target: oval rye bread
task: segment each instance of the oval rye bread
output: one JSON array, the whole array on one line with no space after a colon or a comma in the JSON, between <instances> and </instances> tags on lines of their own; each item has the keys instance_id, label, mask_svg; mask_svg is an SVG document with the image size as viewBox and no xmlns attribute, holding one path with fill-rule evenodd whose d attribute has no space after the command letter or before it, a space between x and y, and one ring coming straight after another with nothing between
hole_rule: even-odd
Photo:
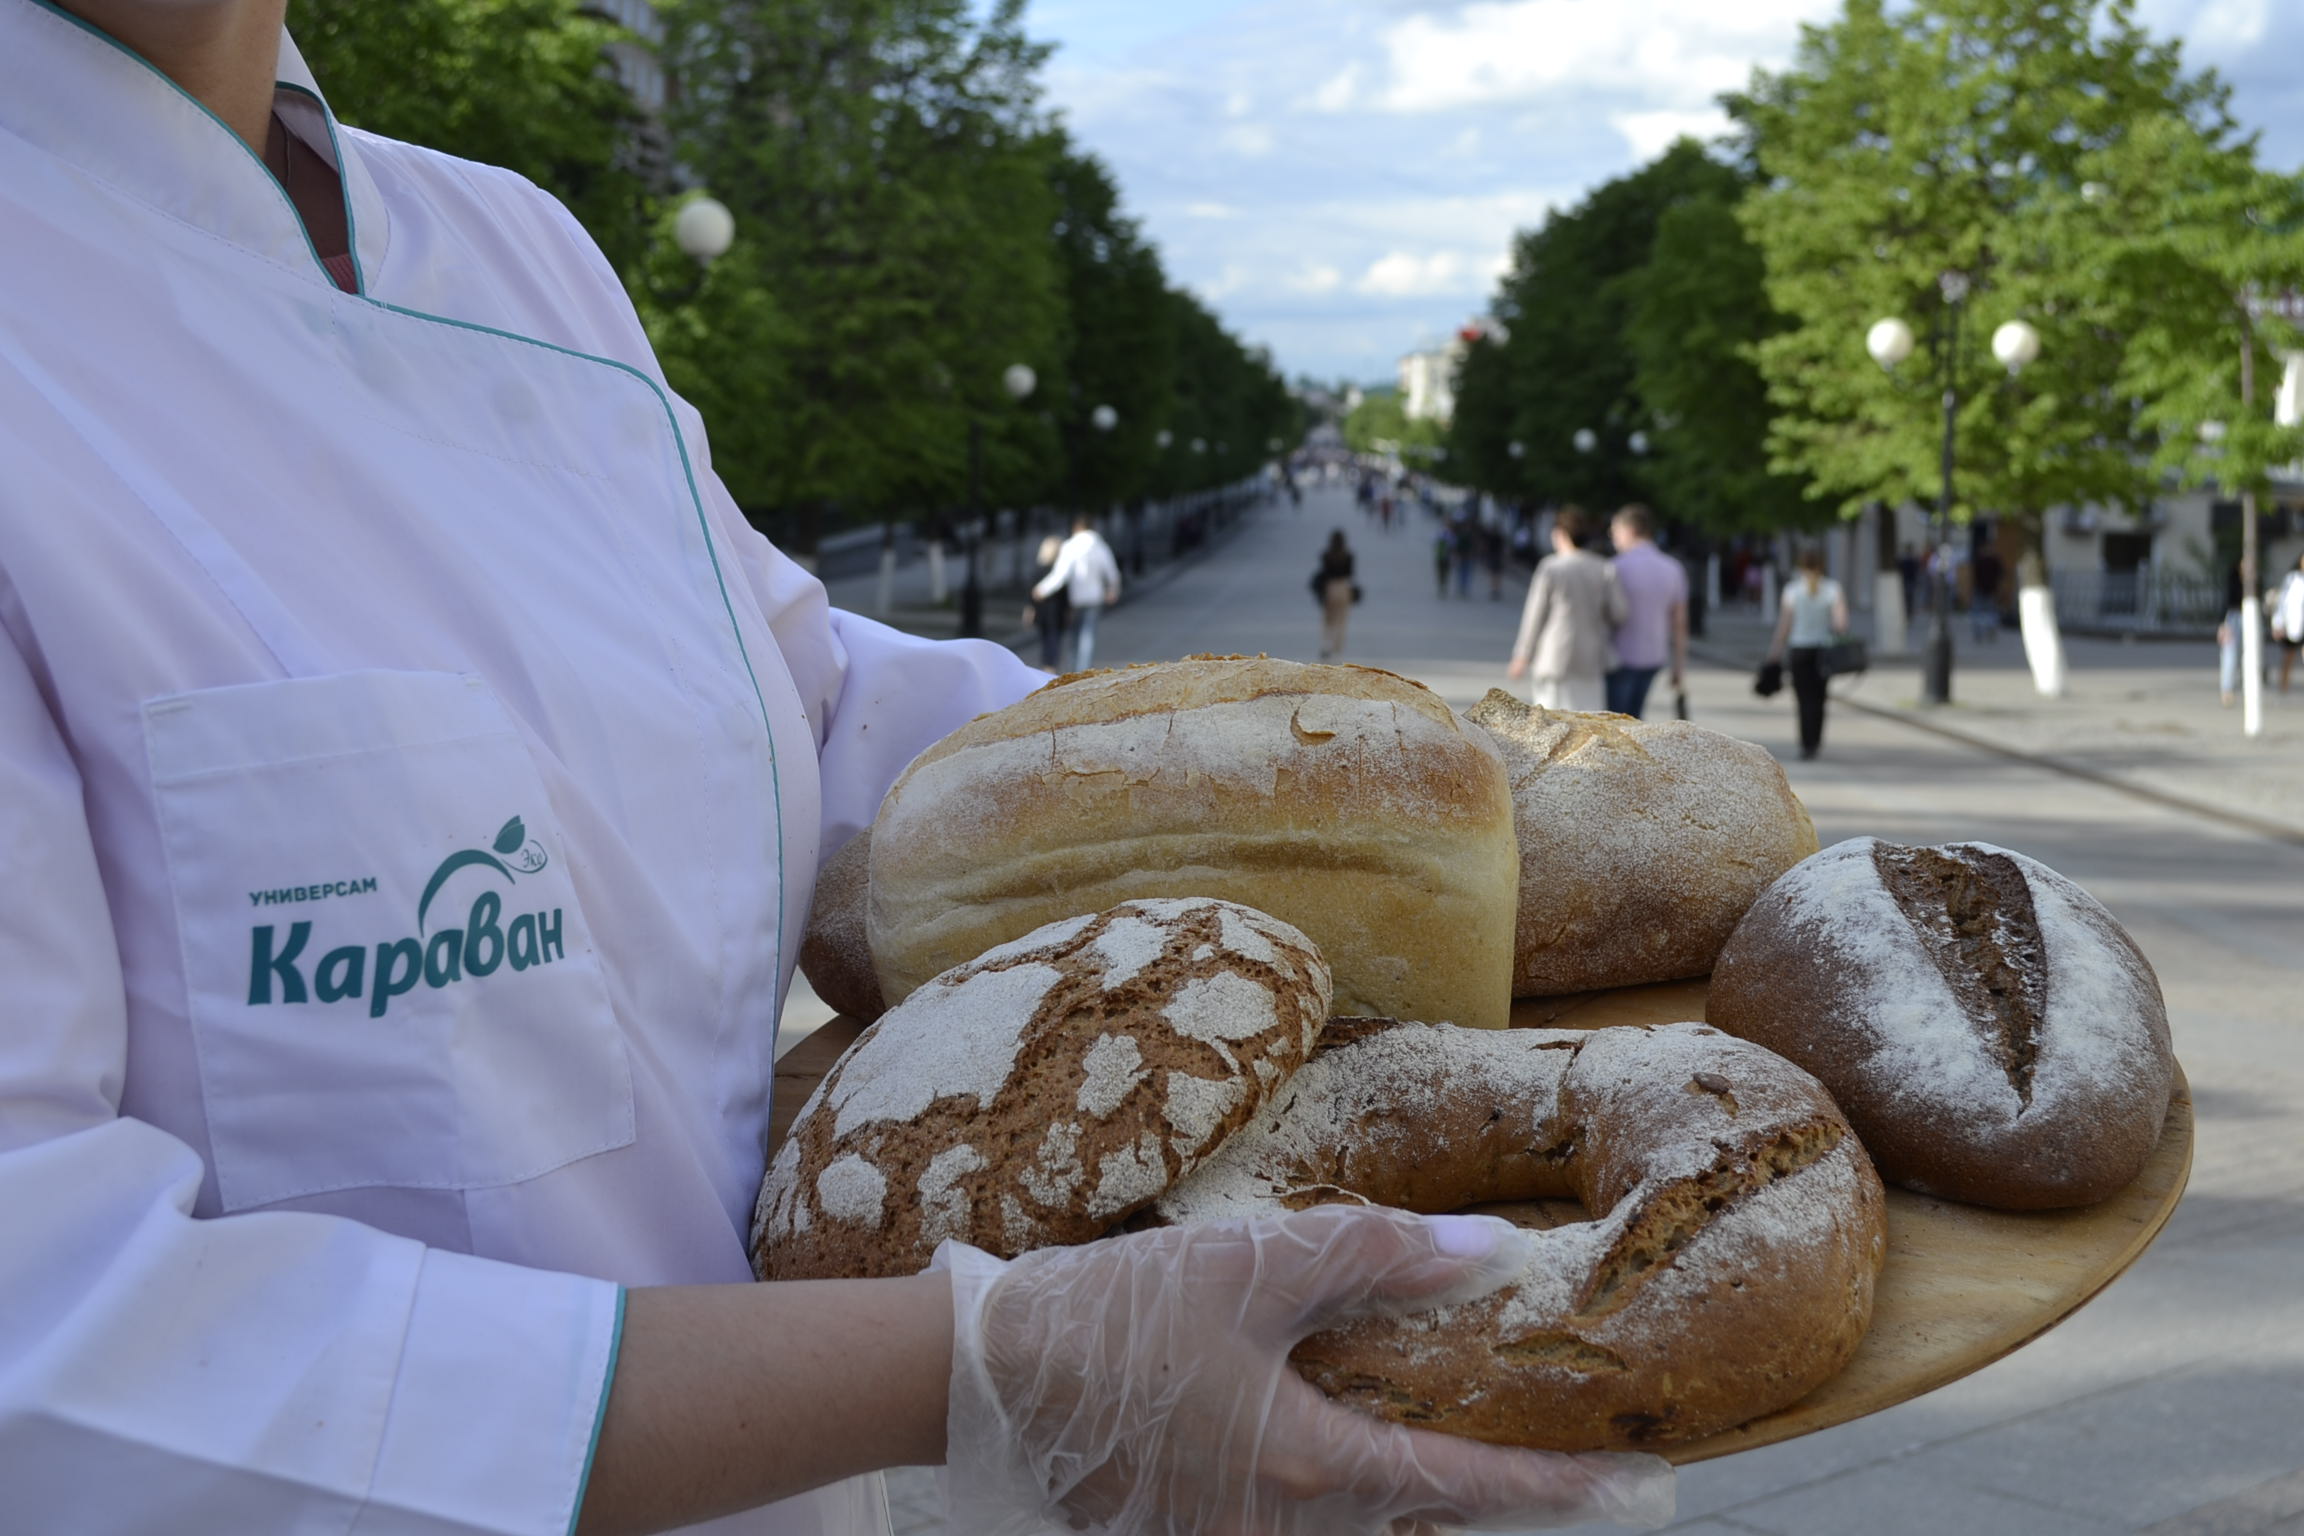
<instances>
[{"instance_id":1,"label":"oval rye bread","mask_svg":"<svg viewBox=\"0 0 2304 1536\"><path fill-rule=\"evenodd\" d=\"M2164 1004L2150 963L2107 910L2074 883L2027 856L1977 842L1913 848L1866 838L1839 843L1792 869L1757 901L1720 955L1706 1009L1711 1022L1803 1065L1831 1089L1887 1179L1924 1192L2011 1210L2093 1204L2135 1178L2160 1136L2175 1073Z\"/></svg>"}]
</instances>

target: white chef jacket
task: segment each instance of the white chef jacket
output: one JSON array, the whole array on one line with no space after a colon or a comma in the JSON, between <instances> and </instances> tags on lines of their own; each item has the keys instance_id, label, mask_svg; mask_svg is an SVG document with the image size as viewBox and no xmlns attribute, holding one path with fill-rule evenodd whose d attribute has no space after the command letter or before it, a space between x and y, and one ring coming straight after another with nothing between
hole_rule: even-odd
<instances>
[{"instance_id":1,"label":"white chef jacket","mask_svg":"<svg viewBox=\"0 0 2304 1536\"><path fill-rule=\"evenodd\" d=\"M562 1533L576 1509L612 1367L623 1285L739 1281L769 1106L777 1006L792 971L820 848L845 841L920 747L1043 680L998 646L922 643L828 608L823 588L750 530L712 473L699 418L670 394L615 275L560 205L515 175L336 127L285 40L281 114L341 170L361 292L334 288L273 176L217 119L131 53L39 0L0 0L0 1057L0 1527L28 1532ZM886 1525L875 1487L852 1484L717 1527L792 1536L848 1536Z\"/></svg>"}]
</instances>

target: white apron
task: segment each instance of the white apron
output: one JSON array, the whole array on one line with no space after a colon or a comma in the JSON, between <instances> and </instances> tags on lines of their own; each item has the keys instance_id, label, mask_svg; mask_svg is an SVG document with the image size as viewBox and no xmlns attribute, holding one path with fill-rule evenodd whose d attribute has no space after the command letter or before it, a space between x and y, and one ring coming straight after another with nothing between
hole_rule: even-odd
<instances>
[{"instance_id":1,"label":"white apron","mask_svg":"<svg viewBox=\"0 0 2304 1536\"><path fill-rule=\"evenodd\" d=\"M217 122L130 54L35 0L0 4L0 838L14 891L0 897L0 1207L17 1242L0 1249L0 1486L39 1529L548 1533L564 1529L586 1468L626 1284L738 1281L772 1078L775 1024L822 844L844 838L919 746L1041 680L996 647L926 647L824 609L821 589L750 534L710 474L695 417L665 393L621 290L562 209L515 177L333 128L283 49L284 105L343 172L362 292L333 288L269 173ZM876 1478L712 1527L780 1536L867 1536L888 1524Z\"/></svg>"}]
</instances>

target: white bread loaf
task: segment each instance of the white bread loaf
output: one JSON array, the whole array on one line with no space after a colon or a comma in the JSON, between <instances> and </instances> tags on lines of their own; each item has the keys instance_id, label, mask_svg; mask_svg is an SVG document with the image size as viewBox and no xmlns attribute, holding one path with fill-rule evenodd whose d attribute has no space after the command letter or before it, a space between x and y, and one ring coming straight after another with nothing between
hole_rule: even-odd
<instances>
[{"instance_id":1,"label":"white bread loaf","mask_svg":"<svg viewBox=\"0 0 2304 1536\"><path fill-rule=\"evenodd\" d=\"M1307 934L1332 966L1338 1011L1486 1027L1508 1023L1518 862L1506 775L1494 745L1423 686L1374 669L1204 656L1170 664L1070 677L956 732L917 758L884 802L873 831L869 885L869 940L885 1001L894 1006L931 977L1053 921L1148 897L1216 897L1267 912Z\"/></svg>"}]
</instances>

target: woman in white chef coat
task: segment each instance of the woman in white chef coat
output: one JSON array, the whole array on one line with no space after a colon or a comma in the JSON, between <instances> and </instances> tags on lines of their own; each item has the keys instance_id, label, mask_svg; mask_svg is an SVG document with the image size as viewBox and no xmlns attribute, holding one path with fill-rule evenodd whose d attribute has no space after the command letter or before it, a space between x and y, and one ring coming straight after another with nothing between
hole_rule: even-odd
<instances>
[{"instance_id":1,"label":"woman in white chef coat","mask_svg":"<svg viewBox=\"0 0 2304 1536\"><path fill-rule=\"evenodd\" d=\"M1028 1530L1074 1514L1109 1530L1387 1530L1434 1520L1651 1514L1661 1483L1643 1464L1514 1454L1390 1429L1331 1408L1282 1369L1288 1343L1324 1320L1491 1286L1514 1255L1493 1224L1333 1211L1227 1231L1158 1234L1007 1264L951 1249L943 1272L896 1282L751 1286L742 1246L766 1128L777 1004L791 972L819 852L861 826L914 751L1042 680L997 646L923 643L828 609L822 588L748 529L712 474L699 420L668 392L616 279L560 206L516 176L339 128L282 31L284 0L0 0L0 1120L0 1525L31 1531L518 1533L714 1529L836 1536L886 1529L873 1470L949 1459L955 1531Z\"/></svg>"}]
</instances>

